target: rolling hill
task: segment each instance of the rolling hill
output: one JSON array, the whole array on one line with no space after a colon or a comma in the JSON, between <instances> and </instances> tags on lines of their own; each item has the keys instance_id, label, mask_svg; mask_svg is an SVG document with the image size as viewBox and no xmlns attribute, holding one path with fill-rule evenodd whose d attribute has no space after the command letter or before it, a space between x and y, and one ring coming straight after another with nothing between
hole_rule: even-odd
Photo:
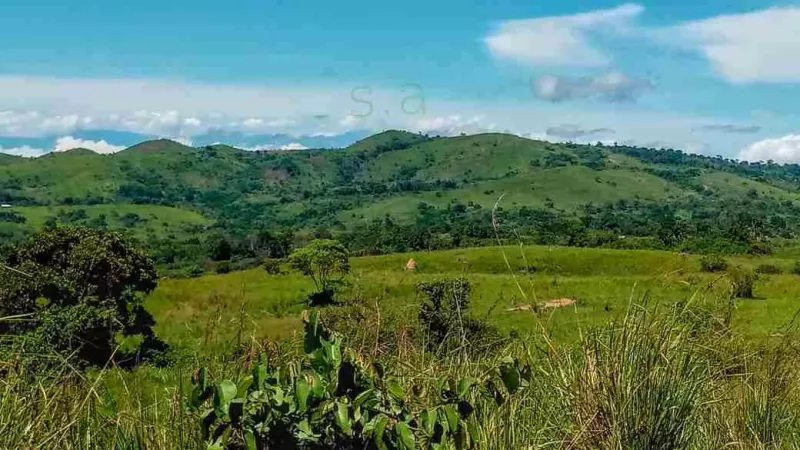
<instances>
[{"instance_id":1,"label":"rolling hill","mask_svg":"<svg viewBox=\"0 0 800 450\"><path fill-rule=\"evenodd\" d=\"M147 141L108 156L81 149L28 159L0 154L0 201L14 205L15 214L26 217L24 221L7 214L0 224L0 234L18 236L49 222L66 223L78 216L77 223L88 224L102 213L108 227L129 229L136 235L150 239L196 233L215 224L220 233L241 238L256 230L287 230L311 233L345 233L364 227L413 224L431 234L462 235L477 239L487 237L488 213L502 195L500 204L510 224L534 234L561 233L562 228L576 226L614 233L664 238L660 233L675 234L677 240L690 233L709 235L716 215L740 210L759 214L759 230L747 230L751 240L767 236L793 237L800 229L800 166L751 163L686 154L675 150L659 150L620 146L593 146L542 142L504 134L487 134L453 137L433 137L401 131L385 131L338 150L246 151L222 144L195 148L167 140ZM110 218L115 208L117 218L129 213L151 218L151 222ZM151 217L154 205L172 211ZM663 228L682 226L683 221L691 224L689 231ZM734 217L720 227L736 228ZM451 225L442 229L442 220Z\"/></svg>"}]
</instances>

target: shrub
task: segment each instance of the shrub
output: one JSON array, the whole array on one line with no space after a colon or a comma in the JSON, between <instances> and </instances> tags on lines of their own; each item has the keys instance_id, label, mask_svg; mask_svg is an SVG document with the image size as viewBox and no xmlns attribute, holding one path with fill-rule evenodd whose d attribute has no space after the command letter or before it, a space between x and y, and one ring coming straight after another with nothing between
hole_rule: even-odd
<instances>
[{"instance_id":1,"label":"shrub","mask_svg":"<svg viewBox=\"0 0 800 450\"><path fill-rule=\"evenodd\" d=\"M204 271L204 270L201 266L194 264L189 270L189 276L193 278L199 277L203 275Z\"/></svg>"},{"instance_id":2,"label":"shrub","mask_svg":"<svg viewBox=\"0 0 800 450\"><path fill-rule=\"evenodd\" d=\"M418 317L421 326L427 333L427 346L429 350L446 352L459 348L475 351L484 351L494 348L504 340L497 329L483 321L469 317L468 310L470 299L471 286L468 281L461 279L445 279L439 281L418 283L417 289L428 297L423 301Z\"/></svg>"},{"instance_id":3,"label":"shrub","mask_svg":"<svg viewBox=\"0 0 800 450\"><path fill-rule=\"evenodd\" d=\"M751 269L738 266L734 266L728 269L728 275L731 281L732 293L732 298L753 298L754 296L753 291L755 283L758 277L756 273Z\"/></svg>"},{"instance_id":4,"label":"shrub","mask_svg":"<svg viewBox=\"0 0 800 450\"><path fill-rule=\"evenodd\" d=\"M748 250L748 253L753 255L760 256L764 256L771 255L773 252L772 246L767 243L761 242L753 243Z\"/></svg>"},{"instance_id":5,"label":"shrub","mask_svg":"<svg viewBox=\"0 0 800 450\"><path fill-rule=\"evenodd\" d=\"M263 267L266 273L270 275L279 275L284 273L283 268L282 270L281 263L282 263L280 259L270 258L266 258L263 263Z\"/></svg>"},{"instance_id":6,"label":"shrub","mask_svg":"<svg viewBox=\"0 0 800 450\"><path fill-rule=\"evenodd\" d=\"M756 273L761 274L780 274L784 272L779 266L772 264L760 264L755 270Z\"/></svg>"},{"instance_id":7,"label":"shrub","mask_svg":"<svg viewBox=\"0 0 800 450\"><path fill-rule=\"evenodd\" d=\"M338 241L326 239L319 239L311 242L308 246L295 250L289 257L290 266L307 276L313 281L317 291L309 297L310 306L317 306L333 302L333 295L335 287L340 283L342 279L350 270L348 253L345 247Z\"/></svg>"},{"instance_id":8,"label":"shrub","mask_svg":"<svg viewBox=\"0 0 800 450\"><path fill-rule=\"evenodd\" d=\"M474 447L479 437L475 408L469 399L478 389L477 382L469 379L443 379L439 381L434 403L423 407L419 405L427 399L419 395L410 394L377 363L364 367L342 350L342 337L323 328L313 311L305 322L304 357L280 367L274 366L262 355L253 369L251 377L237 384L232 379L210 384L205 369L200 369L193 379L194 388L191 402L196 411L204 411L198 420L209 448L286 449L290 450L355 449L373 448L398 450L420 448Z\"/></svg>"},{"instance_id":9,"label":"shrub","mask_svg":"<svg viewBox=\"0 0 800 450\"><path fill-rule=\"evenodd\" d=\"M794 265L791 270L791 273L796 275L800 275L800 261L796 261Z\"/></svg>"},{"instance_id":10,"label":"shrub","mask_svg":"<svg viewBox=\"0 0 800 450\"><path fill-rule=\"evenodd\" d=\"M55 351L81 365L103 365L112 359L120 364L136 362L140 359L159 356L166 347L153 333L154 318L143 307L143 296L156 288L157 276L152 260L140 249L128 242L119 234L94 229L69 227L43 231L33 236L29 242L14 249L7 261L13 270L0 270L0 317L25 316L32 320L0 322L0 334L7 334L21 338L33 352L39 354Z\"/></svg>"},{"instance_id":11,"label":"shrub","mask_svg":"<svg viewBox=\"0 0 800 450\"><path fill-rule=\"evenodd\" d=\"M216 272L219 274L225 274L230 273L232 269L231 266L231 262L229 261L221 261L216 264Z\"/></svg>"},{"instance_id":12,"label":"shrub","mask_svg":"<svg viewBox=\"0 0 800 450\"><path fill-rule=\"evenodd\" d=\"M700 262L701 266L701 270L705 272L717 272L724 271L728 268L728 264L725 259L718 255L708 255L701 257Z\"/></svg>"}]
</instances>

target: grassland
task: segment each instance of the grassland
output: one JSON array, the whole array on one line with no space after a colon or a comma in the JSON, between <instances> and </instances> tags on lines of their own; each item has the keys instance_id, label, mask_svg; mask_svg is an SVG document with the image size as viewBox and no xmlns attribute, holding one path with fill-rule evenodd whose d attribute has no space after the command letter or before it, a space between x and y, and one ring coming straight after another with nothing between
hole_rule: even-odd
<instances>
[{"instance_id":1,"label":"grassland","mask_svg":"<svg viewBox=\"0 0 800 450\"><path fill-rule=\"evenodd\" d=\"M800 408L793 327L789 327L797 311L798 275L788 274L795 260L784 258L730 257L728 263L751 267L767 264L779 266L785 273L760 277L754 299L736 299L729 332L712 318L696 315L703 310L724 314L731 303L727 276L702 272L699 257L668 252L525 246L506 246L353 258L351 275L338 297L345 305L325 308L325 316L347 326L348 357L363 361L376 357L380 341L393 347L380 356L405 388L433 389L437 379L447 376L483 378L507 356L517 357L534 371L530 382L502 405L474 398L479 412L479 448L570 448L759 449L796 448L800 425L794 412ZM196 412L187 409L191 371L200 364L209 368L213 377L245 380L256 353L265 350L276 363L297 357L305 296L313 289L310 281L298 274L269 275L260 269L186 279L163 279L145 303L157 320L156 332L173 346L176 358L171 367L142 366L130 371L105 368L73 377L68 367L51 376L57 381L33 385L9 372L0 381L0 425L5 437L0 448L82 449L121 448L205 448ZM416 321L420 301L414 287L418 281L463 277L473 285L471 314L498 326L505 333L516 332L519 338L493 356L477 358L441 357L404 347L406 326ZM568 307L534 311L509 309L566 297L578 300ZM419 262L415 272L402 269L409 257ZM593 417L604 413L607 421L599 424Z\"/></svg>"},{"instance_id":2,"label":"grassland","mask_svg":"<svg viewBox=\"0 0 800 450\"><path fill-rule=\"evenodd\" d=\"M731 285L724 275L701 272L698 256L659 251L622 250L532 246L506 246L353 258L352 271L340 296L343 300L366 299L391 316L415 318L419 302L415 287L418 282L446 278L465 278L473 285L472 312L477 317L484 318L504 331L522 334L540 333L543 323L553 339L563 342L576 341L582 333L620 318L631 304L670 304L686 302L719 310L727 307ZM299 314L305 308L304 299L313 289L312 283L299 274L269 275L259 269L196 278L163 280L148 300L147 306L156 316L158 333L170 342L193 352L216 351L228 345L241 334L259 339L278 339L290 336L300 328ZM732 324L740 332L754 339L768 338L786 326L800 309L800 276L788 273L794 265L793 259L755 257L730 257L728 263L754 268L764 264L777 265L784 274L760 276L755 292L757 298L736 300ZM570 307L544 310L538 313L518 308L560 298L570 298L578 301ZM404 270L405 262L411 257L419 264L414 272Z\"/></svg>"}]
</instances>

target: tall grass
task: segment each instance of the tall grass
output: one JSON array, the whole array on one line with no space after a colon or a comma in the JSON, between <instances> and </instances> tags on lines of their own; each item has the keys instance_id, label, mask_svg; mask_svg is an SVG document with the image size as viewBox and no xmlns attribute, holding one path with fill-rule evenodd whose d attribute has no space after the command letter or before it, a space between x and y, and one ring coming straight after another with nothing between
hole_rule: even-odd
<instances>
[{"instance_id":1,"label":"tall grass","mask_svg":"<svg viewBox=\"0 0 800 450\"><path fill-rule=\"evenodd\" d=\"M545 312L530 311L540 332L515 339L503 349L479 358L464 357L464 351L445 356L425 351L424 336L409 319L410 309L393 310L366 296L324 311L329 325L342 331L353 357L362 363L378 359L412 391L435 392L437 379L470 377L484 382L494 377L503 358L514 357L531 370L531 380L502 402L476 395L481 449L771 449L800 448L800 354L796 334L784 329L781 340L756 341L741 339L729 326L727 302L718 311L700 308L690 302L653 304L631 301L622 319L607 325L581 331L578 343L558 344L550 339ZM29 356L11 351L0 364L0 449L205 449L196 412L188 409L188 384L199 357L183 355L171 368L142 367L127 372L112 366L81 373L64 361L45 373L32 373L25 364ZM240 332L225 350L202 361L217 379L245 374L258 352L267 350L276 361L295 357L298 341L266 346L258 338L264 331L247 328L244 315L237 321ZM214 331L210 328L203 333L208 340Z\"/></svg>"},{"instance_id":2,"label":"tall grass","mask_svg":"<svg viewBox=\"0 0 800 450\"><path fill-rule=\"evenodd\" d=\"M660 449L770 449L797 448L800 441L798 354L793 342L755 346L735 337L716 316L701 314L687 306L645 308L632 304L625 318L616 324L586 332L579 345L560 347L537 339L518 340L494 355L480 360L438 357L409 345L382 346L378 341L405 332L384 317L384 326L370 312L361 311L378 330L363 328L362 336L352 331L347 340L356 344L358 359L382 358L409 388L433 388L436 379L450 375L488 379L504 356L514 356L532 368L531 381L500 405L489 399L477 398L483 448ZM108 367L81 376L65 364L55 371L32 377L12 362L5 363L0 382L0 449L126 449L203 448L196 417L188 410L185 385L191 374L179 367L160 369L142 366L131 373ZM254 352L243 351L237 363L215 368L219 372L246 370Z\"/></svg>"}]
</instances>

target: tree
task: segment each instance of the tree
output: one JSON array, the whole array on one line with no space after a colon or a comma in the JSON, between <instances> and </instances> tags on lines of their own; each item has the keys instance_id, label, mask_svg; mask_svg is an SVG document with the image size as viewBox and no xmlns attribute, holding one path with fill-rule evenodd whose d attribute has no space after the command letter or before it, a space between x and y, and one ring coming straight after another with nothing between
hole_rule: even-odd
<instances>
[{"instance_id":1,"label":"tree","mask_svg":"<svg viewBox=\"0 0 800 450\"><path fill-rule=\"evenodd\" d=\"M289 265L307 276L314 282L317 296L312 296L311 303L322 303L331 301L334 287L350 271L348 250L338 241L328 239L314 240L305 247L295 250L289 257ZM315 301L316 297L321 301Z\"/></svg>"},{"instance_id":2,"label":"tree","mask_svg":"<svg viewBox=\"0 0 800 450\"><path fill-rule=\"evenodd\" d=\"M230 260L233 254L233 249L228 239L220 233L215 233L208 236L205 242L206 250L210 259L214 261L221 261Z\"/></svg>"},{"instance_id":3,"label":"tree","mask_svg":"<svg viewBox=\"0 0 800 450\"><path fill-rule=\"evenodd\" d=\"M126 240L119 234L96 229L67 227L42 231L12 250L5 267L0 267L0 317L21 317L26 320L0 321L0 333L20 337L38 354L54 350L77 361L82 365L102 365L113 359L122 365L161 354L167 347L153 332L154 319L143 307L143 297L157 286L157 275L152 260L140 249Z\"/></svg>"}]
</instances>

